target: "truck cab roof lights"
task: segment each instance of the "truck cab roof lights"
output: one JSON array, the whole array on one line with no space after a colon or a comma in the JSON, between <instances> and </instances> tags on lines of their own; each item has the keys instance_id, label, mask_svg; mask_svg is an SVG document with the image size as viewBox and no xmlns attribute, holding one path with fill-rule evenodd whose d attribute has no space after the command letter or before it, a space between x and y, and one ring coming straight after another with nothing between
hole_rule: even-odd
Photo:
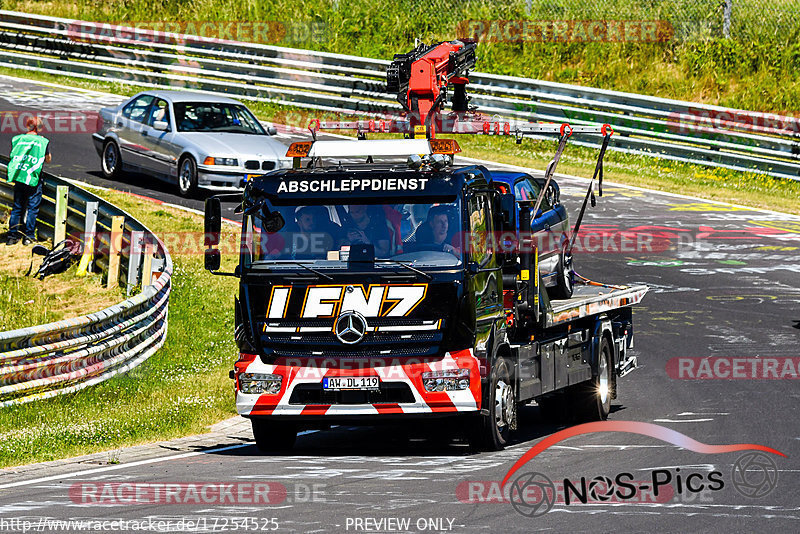
<instances>
[{"instance_id":1,"label":"truck cab roof lights","mask_svg":"<svg viewBox=\"0 0 800 534\"><path fill-rule=\"evenodd\" d=\"M312 142L293 142L289 147L286 154L286 157L308 157L308 156L313 144Z\"/></svg>"},{"instance_id":2,"label":"truck cab roof lights","mask_svg":"<svg viewBox=\"0 0 800 534\"><path fill-rule=\"evenodd\" d=\"M422 169L423 170L441 170L452 164L452 160L451 155L435 153L434 154L419 156L421 155L414 154L410 155L407 160L407 167L414 170Z\"/></svg>"},{"instance_id":3,"label":"truck cab roof lights","mask_svg":"<svg viewBox=\"0 0 800 534\"><path fill-rule=\"evenodd\" d=\"M453 155L462 151L457 141L450 139L434 139L428 139L430 146L430 152L436 154Z\"/></svg>"},{"instance_id":4,"label":"truck cab roof lights","mask_svg":"<svg viewBox=\"0 0 800 534\"><path fill-rule=\"evenodd\" d=\"M407 157L412 154L421 155L439 154L451 156L462 151L456 140L450 139L404 139L400 140L386 139L378 140L339 140L307 142L295 142L291 144L285 156L294 158L311 157L363 157L367 156L380 157Z\"/></svg>"}]
</instances>

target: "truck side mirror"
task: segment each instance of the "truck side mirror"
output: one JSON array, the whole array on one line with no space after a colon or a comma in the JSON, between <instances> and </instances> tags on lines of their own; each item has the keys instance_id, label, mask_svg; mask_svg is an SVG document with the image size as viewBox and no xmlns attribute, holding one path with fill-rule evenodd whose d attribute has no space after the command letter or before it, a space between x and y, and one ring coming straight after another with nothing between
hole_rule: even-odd
<instances>
[{"instance_id":1,"label":"truck side mirror","mask_svg":"<svg viewBox=\"0 0 800 534\"><path fill-rule=\"evenodd\" d=\"M221 203L219 198L211 197L205 200L204 229L204 247L205 245L204 258L205 268L210 271L215 271L220 268L221 260L220 250L211 247L219 246L221 227Z\"/></svg>"},{"instance_id":2,"label":"truck side mirror","mask_svg":"<svg viewBox=\"0 0 800 534\"><path fill-rule=\"evenodd\" d=\"M219 270L221 265L221 255L219 249L206 249L204 252L204 265L205 269L213 272Z\"/></svg>"},{"instance_id":3,"label":"truck side mirror","mask_svg":"<svg viewBox=\"0 0 800 534\"><path fill-rule=\"evenodd\" d=\"M500 209L502 218L503 230L506 231L516 231L516 217L517 209L515 196L512 193L500 194Z\"/></svg>"}]
</instances>

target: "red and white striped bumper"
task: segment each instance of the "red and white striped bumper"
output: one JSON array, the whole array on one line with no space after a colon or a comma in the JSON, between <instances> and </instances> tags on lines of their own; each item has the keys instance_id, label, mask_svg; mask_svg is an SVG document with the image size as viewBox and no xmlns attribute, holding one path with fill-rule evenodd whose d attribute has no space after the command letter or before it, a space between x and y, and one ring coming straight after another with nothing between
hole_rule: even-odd
<instances>
[{"instance_id":1,"label":"red and white striped bumper","mask_svg":"<svg viewBox=\"0 0 800 534\"><path fill-rule=\"evenodd\" d=\"M416 414L478 412L481 408L481 381L479 363L472 349L446 353L441 359L424 361L383 358L368 358L344 360L296 358L280 359L273 364L264 364L257 355L242 354L235 365L236 389L236 404L238 413L247 416L361 416L385 414ZM379 376L382 386L390 383L407 385L413 397L413 402L349 404L303 404L289 403L293 392L300 384L315 384L321 388L323 377L360 377ZM469 369L470 384L468 389L451 391L426 391L421 377L424 372L459 369ZM282 379L280 392L274 394L245 394L239 390L239 374L252 373L281 375Z\"/></svg>"}]
</instances>

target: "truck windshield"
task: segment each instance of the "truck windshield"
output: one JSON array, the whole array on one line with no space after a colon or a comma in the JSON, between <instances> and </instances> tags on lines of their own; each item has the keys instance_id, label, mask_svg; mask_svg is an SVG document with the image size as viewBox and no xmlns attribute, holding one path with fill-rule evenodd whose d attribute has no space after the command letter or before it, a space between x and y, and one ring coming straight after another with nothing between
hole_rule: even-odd
<instances>
[{"instance_id":1,"label":"truck windshield","mask_svg":"<svg viewBox=\"0 0 800 534\"><path fill-rule=\"evenodd\" d=\"M458 201L447 203L384 204L361 198L364 204L342 205L271 205L267 202L246 224L242 243L244 257L254 263L268 262L273 266L295 264L299 261L320 267L345 267L352 245L373 244L376 259L390 259L420 266L456 266L462 261L461 207ZM278 211L286 222L278 232L267 232L269 214Z\"/></svg>"}]
</instances>

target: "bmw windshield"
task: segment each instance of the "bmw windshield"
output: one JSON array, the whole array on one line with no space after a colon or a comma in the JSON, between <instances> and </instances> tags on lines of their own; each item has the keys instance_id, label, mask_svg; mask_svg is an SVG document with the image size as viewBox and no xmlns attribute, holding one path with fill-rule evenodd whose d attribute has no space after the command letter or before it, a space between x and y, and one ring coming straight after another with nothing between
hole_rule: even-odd
<instances>
[{"instance_id":1,"label":"bmw windshield","mask_svg":"<svg viewBox=\"0 0 800 534\"><path fill-rule=\"evenodd\" d=\"M396 264L401 262L411 266L449 267L459 265L462 260L461 206L459 201L426 203L385 203L387 199L357 198L358 204L338 204L332 205L306 204L301 201L283 202L272 204L268 201L259 209L245 219L242 256L243 265L269 264L270 268L283 266L296 268L298 263L315 268L346 268L351 250L360 245L372 245L377 266Z\"/></svg>"},{"instance_id":2,"label":"bmw windshield","mask_svg":"<svg viewBox=\"0 0 800 534\"><path fill-rule=\"evenodd\" d=\"M258 121L246 107L240 104L199 102L178 102L173 105L178 131L185 132L244 133L242 134L268 135Z\"/></svg>"}]
</instances>

